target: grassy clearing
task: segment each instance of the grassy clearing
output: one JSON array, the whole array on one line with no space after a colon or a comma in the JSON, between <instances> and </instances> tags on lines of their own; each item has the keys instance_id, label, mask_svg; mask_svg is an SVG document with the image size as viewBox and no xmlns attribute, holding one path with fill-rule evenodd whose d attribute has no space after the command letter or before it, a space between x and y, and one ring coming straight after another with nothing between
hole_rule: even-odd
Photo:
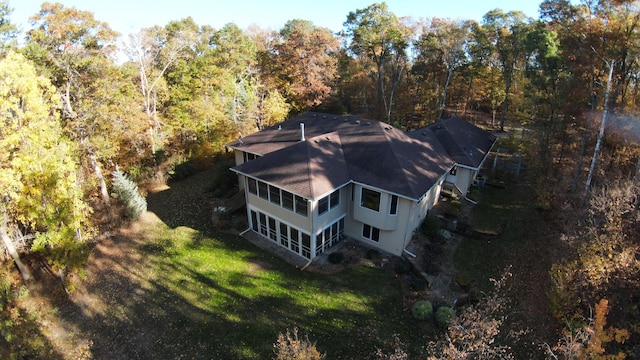
<instances>
[{"instance_id":1,"label":"grassy clearing","mask_svg":"<svg viewBox=\"0 0 640 360\"><path fill-rule=\"evenodd\" d=\"M402 292L399 283L391 272L373 268L360 267L334 275L320 275L301 271L233 236L208 237L193 229L185 227L170 228L161 224L144 230L149 240L141 248L145 255L149 267L145 270L144 293L128 310L127 319L137 318L147 323L147 331L152 331L156 346L143 349L150 358L177 358L185 355L189 358L222 358L263 359L272 357L274 343L279 333L296 326L316 340L318 348L333 359L348 358L366 358L375 353L376 348L391 349L394 333L418 349L423 341L417 330L421 325L414 321L402 307ZM130 357L138 357L142 349L130 348Z\"/></svg>"},{"instance_id":2,"label":"grassy clearing","mask_svg":"<svg viewBox=\"0 0 640 360\"><path fill-rule=\"evenodd\" d=\"M511 183L502 188L487 186L478 192L479 203L472 208L470 217L472 228L491 233L502 233L492 240L481 240L469 238L465 238L460 245L454 257L454 265L456 270L460 275L478 286L482 291L490 290L490 278L497 278L509 266L516 266L514 256L528 250L536 251L535 246L536 239L541 230L545 227L543 222L529 200L532 196L529 189L526 185Z\"/></svg>"}]
</instances>

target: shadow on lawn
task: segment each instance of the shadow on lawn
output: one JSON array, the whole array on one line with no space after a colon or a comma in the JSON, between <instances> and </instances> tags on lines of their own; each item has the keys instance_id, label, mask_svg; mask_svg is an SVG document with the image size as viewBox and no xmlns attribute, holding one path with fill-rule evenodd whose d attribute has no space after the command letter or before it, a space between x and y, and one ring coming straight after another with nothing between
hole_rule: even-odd
<instances>
[{"instance_id":1,"label":"shadow on lawn","mask_svg":"<svg viewBox=\"0 0 640 360\"><path fill-rule=\"evenodd\" d=\"M211 207L204 193L213 185L214 169L203 171L183 180L171 183L169 188L155 192L150 192L147 197L147 205L148 211L155 213L168 227L175 228L181 226L185 226L201 232L208 235L213 235L215 230L211 219L212 211Z\"/></svg>"}]
</instances>

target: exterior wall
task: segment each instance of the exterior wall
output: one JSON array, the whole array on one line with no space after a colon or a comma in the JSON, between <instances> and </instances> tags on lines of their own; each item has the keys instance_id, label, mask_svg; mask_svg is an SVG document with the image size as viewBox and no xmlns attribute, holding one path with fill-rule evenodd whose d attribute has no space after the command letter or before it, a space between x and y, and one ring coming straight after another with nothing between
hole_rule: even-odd
<instances>
[{"instance_id":1,"label":"exterior wall","mask_svg":"<svg viewBox=\"0 0 640 360\"><path fill-rule=\"evenodd\" d=\"M280 206L274 204L247 191L246 193L247 211L249 211L249 206L257 209L266 214L268 214L275 218L286 221L289 224L305 232L310 233L312 232L312 219L310 214L308 218ZM250 216L249 212L247 216Z\"/></svg>"},{"instance_id":2,"label":"exterior wall","mask_svg":"<svg viewBox=\"0 0 640 360\"><path fill-rule=\"evenodd\" d=\"M449 183L455 184L458 189L463 192L465 196L470 187L478 172L478 170L465 167L458 166L457 168L456 175L447 174L446 181Z\"/></svg>"},{"instance_id":3,"label":"exterior wall","mask_svg":"<svg viewBox=\"0 0 640 360\"><path fill-rule=\"evenodd\" d=\"M349 188L350 189L351 185L340 188L340 200L339 205L321 215L318 215L318 200L312 201L310 204L311 213L312 217L313 231L315 233L322 230L327 226L334 222L337 219L347 214L348 202L350 194Z\"/></svg>"},{"instance_id":4,"label":"exterior wall","mask_svg":"<svg viewBox=\"0 0 640 360\"><path fill-rule=\"evenodd\" d=\"M235 166L237 166L243 163L244 163L244 161L243 152L239 150L234 150L235 164ZM238 174L238 184L239 192L246 190L246 185L245 176Z\"/></svg>"},{"instance_id":5,"label":"exterior wall","mask_svg":"<svg viewBox=\"0 0 640 360\"><path fill-rule=\"evenodd\" d=\"M354 206L352 215L356 221L369 224L376 224L376 227L382 230L392 231L398 228L398 215L394 216L390 215L390 211L392 195L388 193L382 192L376 189L370 189L381 193L379 206L379 210L377 211L361 206L362 200L362 190L363 186L358 184L354 184Z\"/></svg>"}]
</instances>

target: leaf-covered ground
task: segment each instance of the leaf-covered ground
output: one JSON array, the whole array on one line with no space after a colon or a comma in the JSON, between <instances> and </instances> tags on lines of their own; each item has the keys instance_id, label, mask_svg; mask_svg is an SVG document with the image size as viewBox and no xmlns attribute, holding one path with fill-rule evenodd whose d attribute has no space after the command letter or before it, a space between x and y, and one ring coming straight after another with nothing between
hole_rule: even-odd
<instances>
[{"instance_id":1,"label":"leaf-covered ground","mask_svg":"<svg viewBox=\"0 0 640 360\"><path fill-rule=\"evenodd\" d=\"M424 336L431 333L430 325L415 322L403 307L402 289L393 272L372 267L357 267L335 274L320 274L303 272L237 237L216 232L210 221L211 208L203 194L210 182L211 172L204 172L149 195L149 211L139 220L99 243L93 251L82 278L68 279L76 287L67 295L52 277L34 284L26 307L38 314L38 321L51 358L66 359L180 359L263 359L273 357L273 345L279 333L297 327L318 342L318 348L332 359L367 358L381 348L390 352L396 333L410 351L417 353L426 340Z\"/></svg>"}]
</instances>

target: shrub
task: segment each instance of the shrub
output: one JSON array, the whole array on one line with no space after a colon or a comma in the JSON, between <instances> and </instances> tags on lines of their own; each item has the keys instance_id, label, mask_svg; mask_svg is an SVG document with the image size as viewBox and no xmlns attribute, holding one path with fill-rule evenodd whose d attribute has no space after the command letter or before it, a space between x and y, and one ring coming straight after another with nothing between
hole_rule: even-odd
<instances>
[{"instance_id":1,"label":"shrub","mask_svg":"<svg viewBox=\"0 0 640 360\"><path fill-rule=\"evenodd\" d=\"M338 264L342 262L343 258L343 254L340 252L334 252L328 255L328 261L332 264Z\"/></svg>"},{"instance_id":2,"label":"shrub","mask_svg":"<svg viewBox=\"0 0 640 360\"><path fill-rule=\"evenodd\" d=\"M112 196L118 200L124 205L126 218L133 220L137 220L147 209L147 203L145 198L141 194L136 184L124 173L116 166L116 170L113 174L112 186L113 190Z\"/></svg>"},{"instance_id":3,"label":"shrub","mask_svg":"<svg viewBox=\"0 0 640 360\"><path fill-rule=\"evenodd\" d=\"M433 215L429 215L431 216L426 216L421 225L421 229L424 235L429 236L436 236L438 232L440 229L440 221L438 217Z\"/></svg>"},{"instance_id":4,"label":"shrub","mask_svg":"<svg viewBox=\"0 0 640 360\"><path fill-rule=\"evenodd\" d=\"M311 342L307 335L303 338L299 338L298 333L298 329L294 327L293 332L287 329L286 333L280 333L274 346L276 355L275 360L318 360L325 359L326 355L319 352L316 348L315 342Z\"/></svg>"},{"instance_id":5,"label":"shrub","mask_svg":"<svg viewBox=\"0 0 640 360\"><path fill-rule=\"evenodd\" d=\"M426 300L422 300L424 301L419 301L414 304L411 311L414 318L421 321L426 320L431 316L433 312L433 308L431 302Z\"/></svg>"},{"instance_id":6,"label":"shrub","mask_svg":"<svg viewBox=\"0 0 640 360\"><path fill-rule=\"evenodd\" d=\"M437 325L442 328L448 328L451 324L453 320L456 316L455 310L449 307L445 306L440 306L435 313L435 317Z\"/></svg>"}]
</instances>

